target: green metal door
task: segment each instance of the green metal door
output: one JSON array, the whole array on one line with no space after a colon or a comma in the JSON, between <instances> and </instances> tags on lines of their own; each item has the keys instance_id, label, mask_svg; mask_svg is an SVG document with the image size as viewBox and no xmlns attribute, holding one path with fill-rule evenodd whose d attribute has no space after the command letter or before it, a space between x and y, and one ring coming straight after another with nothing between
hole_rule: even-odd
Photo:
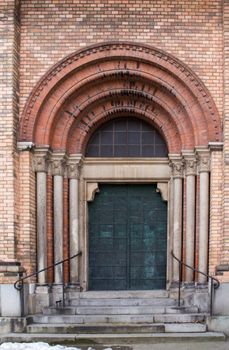
<instances>
[{"instance_id":1,"label":"green metal door","mask_svg":"<svg viewBox=\"0 0 229 350\"><path fill-rule=\"evenodd\" d=\"M160 194L156 192L156 185L100 185L100 191L95 197L94 201L89 204L89 290L141 290L164 289L166 281L166 258L167 236L167 203L162 201Z\"/></svg>"}]
</instances>

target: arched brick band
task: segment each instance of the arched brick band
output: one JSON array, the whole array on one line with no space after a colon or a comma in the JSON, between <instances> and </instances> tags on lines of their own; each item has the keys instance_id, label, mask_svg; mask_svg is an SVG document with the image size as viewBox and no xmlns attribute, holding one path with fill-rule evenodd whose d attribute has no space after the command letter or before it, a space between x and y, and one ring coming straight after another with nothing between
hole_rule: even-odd
<instances>
[{"instance_id":1,"label":"arched brick band","mask_svg":"<svg viewBox=\"0 0 229 350\"><path fill-rule=\"evenodd\" d=\"M196 75L183 63L174 57L162 51L145 45L119 42L112 42L93 46L81 50L68 56L52 68L39 82L32 92L24 109L20 126L20 141L31 141L38 145L49 145L55 150L65 150L69 152L75 152L84 150L85 143L94 128L107 118L132 113L137 116L153 122L162 133L166 139L170 152L178 152L182 149L190 149L196 146L207 146L209 141L220 141L222 136L220 119L215 105L208 90ZM175 135L176 141L172 140Z\"/></svg>"}]
</instances>

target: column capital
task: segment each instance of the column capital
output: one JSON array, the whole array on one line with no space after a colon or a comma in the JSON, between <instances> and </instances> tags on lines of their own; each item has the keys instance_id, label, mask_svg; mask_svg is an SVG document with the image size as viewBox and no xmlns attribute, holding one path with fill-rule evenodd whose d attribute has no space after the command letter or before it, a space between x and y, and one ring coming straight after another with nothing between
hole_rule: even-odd
<instances>
[{"instance_id":1,"label":"column capital","mask_svg":"<svg viewBox=\"0 0 229 350\"><path fill-rule=\"evenodd\" d=\"M66 157L65 153L53 153L51 159L51 174L55 176L55 175L64 176L64 172L65 170L67 157Z\"/></svg>"},{"instance_id":2,"label":"column capital","mask_svg":"<svg viewBox=\"0 0 229 350\"><path fill-rule=\"evenodd\" d=\"M183 152L184 163L184 167L186 176L192 175L195 176L197 171L197 159L195 153L191 152Z\"/></svg>"},{"instance_id":3,"label":"column capital","mask_svg":"<svg viewBox=\"0 0 229 350\"><path fill-rule=\"evenodd\" d=\"M82 166L82 157L80 156L70 156L67 162L67 170L68 178L73 179L79 179L81 166Z\"/></svg>"},{"instance_id":4,"label":"column capital","mask_svg":"<svg viewBox=\"0 0 229 350\"><path fill-rule=\"evenodd\" d=\"M33 158L33 168L35 172L43 172L47 173L50 159L50 151L49 147L45 147L41 148L35 148Z\"/></svg>"},{"instance_id":5,"label":"column capital","mask_svg":"<svg viewBox=\"0 0 229 350\"><path fill-rule=\"evenodd\" d=\"M173 178L182 178L183 176L184 163L182 157L179 155L169 155L169 161L170 159L169 166L170 166L172 170L172 174Z\"/></svg>"},{"instance_id":6,"label":"column capital","mask_svg":"<svg viewBox=\"0 0 229 350\"><path fill-rule=\"evenodd\" d=\"M199 147L201 148L196 148L197 159L198 163L198 167L199 173L204 172L210 172L210 153L209 149Z\"/></svg>"}]
</instances>

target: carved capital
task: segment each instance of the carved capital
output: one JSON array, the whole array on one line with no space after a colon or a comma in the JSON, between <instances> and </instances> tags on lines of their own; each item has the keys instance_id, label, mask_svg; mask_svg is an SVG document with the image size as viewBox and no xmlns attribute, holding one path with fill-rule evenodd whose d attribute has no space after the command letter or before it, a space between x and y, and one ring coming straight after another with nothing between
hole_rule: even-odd
<instances>
[{"instance_id":1,"label":"carved capital","mask_svg":"<svg viewBox=\"0 0 229 350\"><path fill-rule=\"evenodd\" d=\"M75 158L73 159L69 159L67 166L67 170L68 178L73 179L79 179L81 166L82 166L82 160L79 158Z\"/></svg>"},{"instance_id":2,"label":"carved capital","mask_svg":"<svg viewBox=\"0 0 229 350\"><path fill-rule=\"evenodd\" d=\"M184 156L184 164L185 172L186 176L192 175L196 175L197 169L197 160L195 155L193 154L194 155L190 155Z\"/></svg>"},{"instance_id":3,"label":"carved capital","mask_svg":"<svg viewBox=\"0 0 229 350\"><path fill-rule=\"evenodd\" d=\"M203 157L199 157L198 161L199 169L199 173L204 172L210 172L210 157L208 156L201 156Z\"/></svg>"},{"instance_id":4,"label":"carved capital","mask_svg":"<svg viewBox=\"0 0 229 350\"><path fill-rule=\"evenodd\" d=\"M64 176L64 174L66 163L66 159L64 155L54 155L51 160L51 172L55 177L55 175Z\"/></svg>"},{"instance_id":5,"label":"carved capital","mask_svg":"<svg viewBox=\"0 0 229 350\"><path fill-rule=\"evenodd\" d=\"M170 162L169 164L172 170L172 174L173 178L182 178L183 176L184 163L182 158L180 157L170 157Z\"/></svg>"},{"instance_id":6,"label":"carved capital","mask_svg":"<svg viewBox=\"0 0 229 350\"><path fill-rule=\"evenodd\" d=\"M36 172L48 172L49 163L50 159L50 154L48 149L36 149L34 153L33 160L33 170Z\"/></svg>"},{"instance_id":7,"label":"carved capital","mask_svg":"<svg viewBox=\"0 0 229 350\"><path fill-rule=\"evenodd\" d=\"M199 149L201 150L197 150L198 167L199 173L204 172L210 172L210 153L208 149Z\"/></svg>"}]
</instances>

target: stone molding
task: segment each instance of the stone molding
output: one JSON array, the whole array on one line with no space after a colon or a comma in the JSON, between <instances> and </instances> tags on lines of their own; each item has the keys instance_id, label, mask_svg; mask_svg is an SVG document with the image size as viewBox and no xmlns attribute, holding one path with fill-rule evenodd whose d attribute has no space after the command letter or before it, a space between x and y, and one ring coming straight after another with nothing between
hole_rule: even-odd
<instances>
[{"instance_id":1,"label":"stone molding","mask_svg":"<svg viewBox=\"0 0 229 350\"><path fill-rule=\"evenodd\" d=\"M168 182L164 183L166 182L159 182L157 183L157 187L156 191L161 194L161 196L162 200L167 202L168 200Z\"/></svg>"},{"instance_id":2,"label":"stone molding","mask_svg":"<svg viewBox=\"0 0 229 350\"><path fill-rule=\"evenodd\" d=\"M43 172L47 173L48 171L49 164L50 160L50 152L49 148L36 148L34 152L33 161L33 170L36 172Z\"/></svg>"},{"instance_id":3,"label":"stone molding","mask_svg":"<svg viewBox=\"0 0 229 350\"><path fill-rule=\"evenodd\" d=\"M92 202L94 200L95 196L95 194L99 192L99 186L97 182L88 182L87 185L87 196L86 198L87 202Z\"/></svg>"},{"instance_id":4,"label":"stone molding","mask_svg":"<svg viewBox=\"0 0 229 350\"><path fill-rule=\"evenodd\" d=\"M32 142L17 142L17 150L20 152L25 151L29 151L33 150L33 149L35 146L36 145Z\"/></svg>"}]
</instances>

